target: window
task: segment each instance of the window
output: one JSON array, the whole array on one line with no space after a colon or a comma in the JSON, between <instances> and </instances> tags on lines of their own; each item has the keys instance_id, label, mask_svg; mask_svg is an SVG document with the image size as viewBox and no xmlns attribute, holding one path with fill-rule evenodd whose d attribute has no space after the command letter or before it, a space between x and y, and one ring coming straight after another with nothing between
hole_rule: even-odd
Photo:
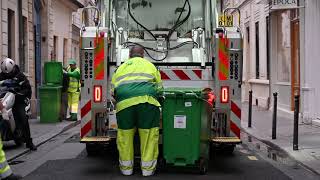
<instances>
[{"instance_id":1,"label":"window","mask_svg":"<svg viewBox=\"0 0 320 180\"><path fill-rule=\"evenodd\" d=\"M15 45L15 12L9 9L8 10L8 57L12 59L15 59L15 48L16 50Z\"/></svg>"},{"instance_id":2,"label":"window","mask_svg":"<svg viewBox=\"0 0 320 180\"><path fill-rule=\"evenodd\" d=\"M57 49L58 41L58 37L56 36L54 36L53 49L53 53L51 58L55 60L57 60L57 51L58 47Z\"/></svg>"},{"instance_id":3,"label":"window","mask_svg":"<svg viewBox=\"0 0 320 180\"><path fill-rule=\"evenodd\" d=\"M290 70L291 62L290 64L291 58L291 54L290 27L290 15L289 11L281 11L283 12L278 12L277 16L277 27L276 25L277 31L276 29L277 37L277 67L276 65L277 71L277 80L280 82L290 82Z\"/></svg>"},{"instance_id":4,"label":"window","mask_svg":"<svg viewBox=\"0 0 320 180\"><path fill-rule=\"evenodd\" d=\"M255 25L255 32L256 46L255 44L256 50L256 79L259 79L260 75L259 68L260 63L259 60L259 22L256 22Z\"/></svg>"},{"instance_id":5,"label":"window","mask_svg":"<svg viewBox=\"0 0 320 180\"><path fill-rule=\"evenodd\" d=\"M77 49L78 48L74 47L73 59L77 59Z\"/></svg>"},{"instance_id":6,"label":"window","mask_svg":"<svg viewBox=\"0 0 320 180\"><path fill-rule=\"evenodd\" d=\"M250 30L249 25L247 28L246 26L247 39L248 45L250 42Z\"/></svg>"},{"instance_id":7,"label":"window","mask_svg":"<svg viewBox=\"0 0 320 180\"><path fill-rule=\"evenodd\" d=\"M63 62L66 66L67 62L67 53L68 43L68 39L64 38L63 45Z\"/></svg>"},{"instance_id":8,"label":"window","mask_svg":"<svg viewBox=\"0 0 320 180\"><path fill-rule=\"evenodd\" d=\"M23 39L22 44L23 42L23 52L22 56L23 56L20 60L20 67L22 72L26 72L27 74L28 70L28 52L27 43L28 35L27 22L27 18L25 17L23 17L23 25L22 23L23 27L22 28L24 33L23 33L22 37Z\"/></svg>"},{"instance_id":9,"label":"window","mask_svg":"<svg viewBox=\"0 0 320 180\"><path fill-rule=\"evenodd\" d=\"M267 35L266 39L267 53L267 78L269 81L270 77L270 28L269 30L270 26L270 20L268 15L266 18L266 30L267 34L265 35Z\"/></svg>"}]
</instances>

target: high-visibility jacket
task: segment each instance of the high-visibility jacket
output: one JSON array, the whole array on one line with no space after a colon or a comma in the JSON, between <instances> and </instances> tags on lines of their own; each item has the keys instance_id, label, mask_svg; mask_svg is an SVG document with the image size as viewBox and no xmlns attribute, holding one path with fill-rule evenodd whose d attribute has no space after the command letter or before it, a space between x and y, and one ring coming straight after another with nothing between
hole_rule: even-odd
<instances>
[{"instance_id":1,"label":"high-visibility jacket","mask_svg":"<svg viewBox=\"0 0 320 180\"><path fill-rule=\"evenodd\" d=\"M117 112L132 106L143 103L148 103L157 106L161 106L157 99L159 90L162 88L162 83L160 73L156 67L152 63L145 59L140 57L136 57L128 60L118 68L112 78L112 90L114 94L115 98L117 102L116 108Z\"/></svg>"},{"instance_id":2,"label":"high-visibility jacket","mask_svg":"<svg viewBox=\"0 0 320 180\"><path fill-rule=\"evenodd\" d=\"M72 71L70 67L67 68L69 80L68 92L79 92L80 90L80 70L81 69L77 68L76 69Z\"/></svg>"},{"instance_id":3,"label":"high-visibility jacket","mask_svg":"<svg viewBox=\"0 0 320 180\"><path fill-rule=\"evenodd\" d=\"M6 159L4 149L3 151L3 146L2 141L0 136L0 179L4 179L11 175L12 173L12 171Z\"/></svg>"}]
</instances>

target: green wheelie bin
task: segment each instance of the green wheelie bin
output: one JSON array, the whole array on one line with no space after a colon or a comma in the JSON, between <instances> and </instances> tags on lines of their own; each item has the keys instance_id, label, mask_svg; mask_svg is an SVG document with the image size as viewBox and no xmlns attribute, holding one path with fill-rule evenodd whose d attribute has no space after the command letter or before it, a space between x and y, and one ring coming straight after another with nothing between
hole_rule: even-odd
<instances>
[{"instance_id":1,"label":"green wheelie bin","mask_svg":"<svg viewBox=\"0 0 320 180\"><path fill-rule=\"evenodd\" d=\"M163 156L167 165L180 166L186 167L187 166L198 167L201 174L205 174L208 167L209 141L210 125L209 121L211 116L212 109L207 100L207 94L202 91L202 89L188 88L168 88L163 91L164 101L163 100L162 111L163 135Z\"/></svg>"},{"instance_id":2,"label":"green wheelie bin","mask_svg":"<svg viewBox=\"0 0 320 180\"><path fill-rule=\"evenodd\" d=\"M61 94L62 86L41 86L43 87L39 87L40 103L40 122L43 123L55 123L60 122L60 118L61 100Z\"/></svg>"},{"instance_id":3,"label":"green wheelie bin","mask_svg":"<svg viewBox=\"0 0 320 180\"><path fill-rule=\"evenodd\" d=\"M50 62L46 62L44 65L44 79L45 81L43 86L39 87L40 105L40 122L43 123L55 123L60 121L61 119L60 115L61 109L62 88L63 76L63 71L62 62L51 61Z\"/></svg>"}]
</instances>

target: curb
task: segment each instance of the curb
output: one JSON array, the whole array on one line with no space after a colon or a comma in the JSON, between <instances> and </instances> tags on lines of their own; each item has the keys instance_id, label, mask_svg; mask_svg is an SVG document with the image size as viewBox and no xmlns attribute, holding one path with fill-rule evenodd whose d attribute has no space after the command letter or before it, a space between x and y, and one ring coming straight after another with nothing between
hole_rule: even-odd
<instances>
[{"instance_id":1,"label":"curb","mask_svg":"<svg viewBox=\"0 0 320 180\"><path fill-rule=\"evenodd\" d=\"M61 134L78 125L82 122L80 121L76 121L74 122L73 122L64 127L61 131L58 131L58 132L51 135L47 138L43 140L36 144L34 145L37 147L38 147L44 144L54 138ZM26 149L25 150L17 154L12 157L7 159L7 160L10 165L10 161L11 162L15 159L31 151L32 150Z\"/></svg>"},{"instance_id":2,"label":"curb","mask_svg":"<svg viewBox=\"0 0 320 180\"><path fill-rule=\"evenodd\" d=\"M247 135L252 137L257 141L267 147L269 147L274 150L277 151L281 151L281 153L283 153L287 156L292 160L296 162L303 167L312 172L315 174L320 176L320 173L313 169L313 168L298 160L291 155L290 152L289 152L283 148L282 148L276 144L268 140L262 140L258 138L254 135L253 134L248 132L246 129L242 128L242 133L248 134Z\"/></svg>"}]
</instances>

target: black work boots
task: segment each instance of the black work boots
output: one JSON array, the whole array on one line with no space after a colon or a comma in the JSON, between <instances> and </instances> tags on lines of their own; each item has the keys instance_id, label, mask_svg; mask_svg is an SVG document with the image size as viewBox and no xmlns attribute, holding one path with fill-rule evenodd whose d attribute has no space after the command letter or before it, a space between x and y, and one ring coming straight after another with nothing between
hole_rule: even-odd
<instances>
[{"instance_id":1,"label":"black work boots","mask_svg":"<svg viewBox=\"0 0 320 180\"><path fill-rule=\"evenodd\" d=\"M37 149L37 148L33 143L31 137L26 143L26 147L28 148L32 151L36 151Z\"/></svg>"}]
</instances>

